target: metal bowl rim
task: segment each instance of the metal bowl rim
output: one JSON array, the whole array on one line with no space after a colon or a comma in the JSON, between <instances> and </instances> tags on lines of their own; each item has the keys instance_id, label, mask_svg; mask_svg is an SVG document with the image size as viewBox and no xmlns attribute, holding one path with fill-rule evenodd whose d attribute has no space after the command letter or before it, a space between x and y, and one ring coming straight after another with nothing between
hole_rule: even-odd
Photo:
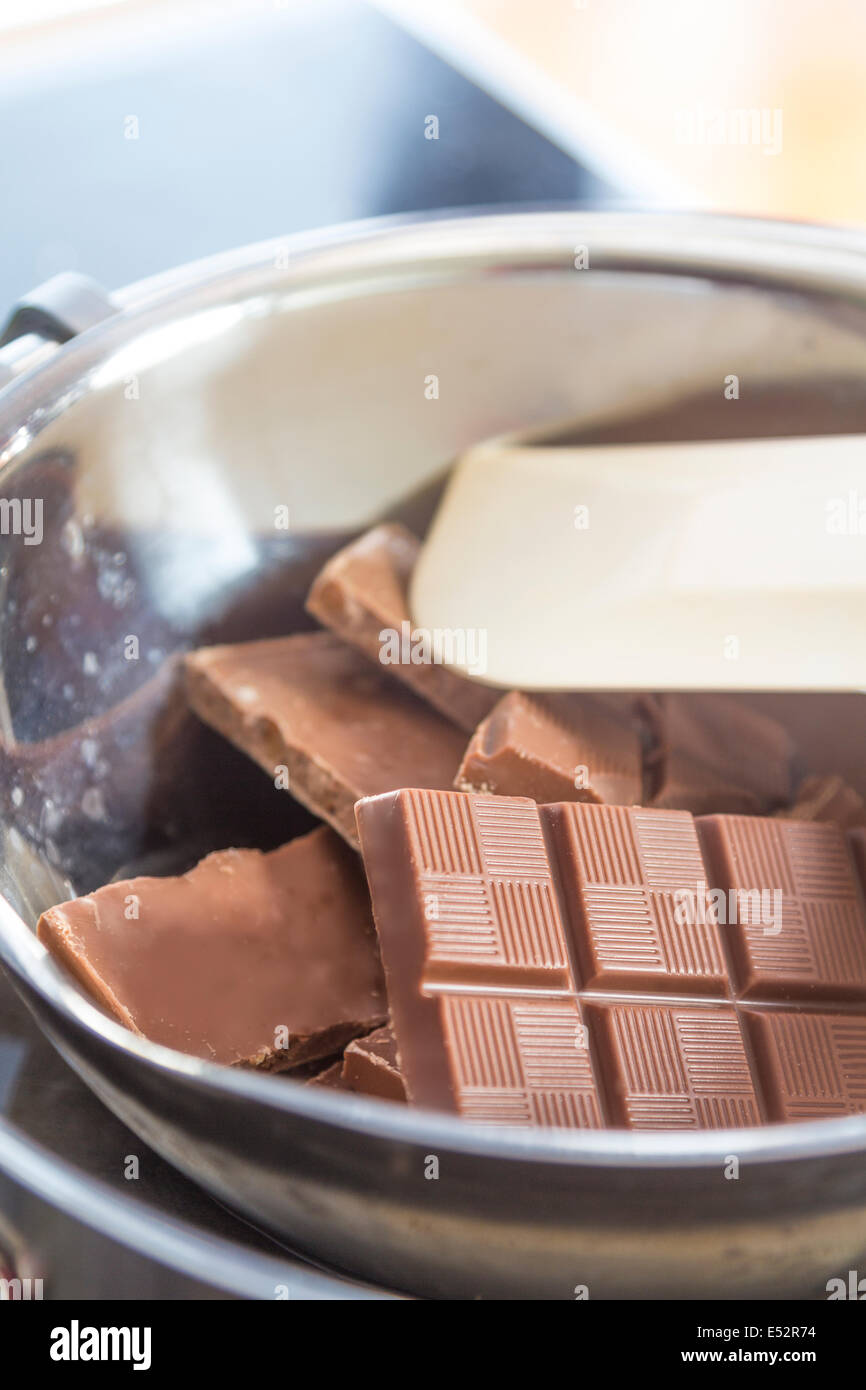
<instances>
[{"instance_id":1,"label":"metal bowl rim","mask_svg":"<svg viewBox=\"0 0 866 1390\"><path fill-rule=\"evenodd\" d=\"M121 1244L179 1274L228 1293L251 1297L254 1280L263 1288L268 1278L276 1285L290 1283L293 1297L316 1299L394 1299L402 1296L329 1274L312 1265L299 1264L289 1252L249 1248L230 1240L227 1236L201 1229L142 1201L116 1191L104 1181L76 1168L21 1132L17 1127L0 1117L0 1170L30 1193L105 1238ZM45 1275L50 1283L50 1263Z\"/></svg>"}]
</instances>

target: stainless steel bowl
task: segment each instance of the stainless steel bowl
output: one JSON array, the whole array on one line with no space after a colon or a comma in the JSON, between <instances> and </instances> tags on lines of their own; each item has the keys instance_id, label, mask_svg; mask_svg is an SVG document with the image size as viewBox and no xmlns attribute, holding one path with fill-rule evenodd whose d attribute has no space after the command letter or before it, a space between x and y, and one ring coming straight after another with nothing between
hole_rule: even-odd
<instances>
[{"instance_id":1,"label":"stainless steel bowl","mask_svg":"<svg viewBox=\"0 0 866 1390\"><path fill-rule=\"evenodd\" d=\"M145 757L119 815L108 824L98 798L82 806L52 736L128 693L167 651L218 634L290 629L312 566L345 535L383 514L424 516L450 457L479 437L568 415L590 433L636 409L670 408L699 393L728 433L750 434L768 398L790 412L791 428L866 428L866 263L860 238L811 229L694 217L534 213L367 225L243 250L90 303L86 330L57 348L37 335L68 336L62 309L35 305L16 318L17 343L0 403L1 495L45 500L42 545L3 536L0 650L5 674L0 732L36 747L48 770L35 808L13 757L5 766L0 955L47 1033L97 1094L153 1147L221 1198L320 1260L387 1286L426 1295L572 1298L585 1285L591 1297L821 1295L826 1279L866 1260L866 1117L725 1133L645 1134L497 1130L207 1064L147 1043L105 1018L50 961L32 931L38 912L73 884L81 889L140 855L151 826L154 785L179 770ZM863 707L855 696L824 722L838 758L860 741ZM191 771L203 820L210 827L214 751ZM290 537L274 538L274 506L291 508ZM123 660L123 636L142 636L139 666ZM724 380L739 377L740 401L724 401ZM790 721L807 730L814 715L798 704ZM428 1180L428 1155L439 1157L439 1179Z\"/></svg>"}]
</instances>

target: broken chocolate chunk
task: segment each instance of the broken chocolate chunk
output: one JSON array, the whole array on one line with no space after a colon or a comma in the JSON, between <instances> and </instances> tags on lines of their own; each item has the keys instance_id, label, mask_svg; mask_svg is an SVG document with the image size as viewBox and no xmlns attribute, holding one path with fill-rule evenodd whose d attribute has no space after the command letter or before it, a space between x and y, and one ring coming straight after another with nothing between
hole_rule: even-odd
<instances>
[{"instance_id":1,"label":"broken chocolate chunk","mask_svg":"<svg viewBox=\"0 0 866 1390\"><path fill-rule=\"evenodd\" d=\"M833 823L844 829L866 826L866 802L841 776L812 776L805 779L798 787L794 804L775 813L778 818Z\"/></svg>"},{"instance_id":2,"label":"broken chocolate chunk","mask_svg":"<svg viewBox=\"0 0 866 1390\"><path fill-rule=\"evenodd\" d=\"M530 695L512 691L503 697L476 731L467 748L455 784L460 790L516 796L527 796L540 803L569 800L629 805L641 800L642 762L640 737L634 720L618 706L592 695Z\"/></svg>"},{"instance_id":3,"label":"broken chocolate chunk","mask_svg":"<svg viewBox=\"0 0 866 1390\"><path fill-rule=\"evenodd\" d=\"M347 1089L343 1083L343 1060L340 1058L308 1078L294 1077L289 1078L303 1080L307 1085L332 1089L343 1090Z\"/></svg>"},{"instance_id":4,"label":"broken chocolate chunk","mask_svg":"<svg viewBox=\"0 0 866 1390\"><path fill-rule=\"evenodd\" d=\"M463 737L453 725L328 632L199 650L186 659L188 699L199 716L253 759L279 784L358 847L353 805L359 798L409 784L442 788L451 786L463 749Z\"/></svg>"},{"instance_id":5,"label":"broken chocolate chunk","mask_svg":"<svg viewBox=\"0 0 866 1390\"><path fill-rule=\"evenodd\" d=\"M335 1052L351 1039L383 1023L387 1015L381 968L365 884L357 859L333 832L323 827L266 855L254 850L215 852L179 878L132 878L47 910L40 919L37 933L46 946L108 1012L127 1027L153 1041L214 1062L282 1070Z\"/></svg>"},{"instance_id":6,"label":"broken chocolate chunk","mask_svg":"<svg viewBox=\"0 0 866 1390\"><path fill-rule=\"evenodd\" d=\"M406 1101L406 1090L400 1070L395 1036L387 1025L349 1043L344 1053L342 1079L346 1089L381 1098L402 1102Z\"/></svg>"},{"instance_id":7,"label":"broken chocolate chunk","mask_svg":"<svg viewBox=\"0 0 866 1390\"><path fill-rule=\"evenodd\" d=\"M643 698L640 711L648 721L657 745L650 756L650 805L661 808L689 810L696 814L764 814L791 801L795 760L794 742L780 724L729 696L704 693L670 693Z\"/></svg>"},{"instance_id":8,"label":"broken chocolate chunk","mask_svg":"<svg viewBox=\"0 0 866 1390\"><path fill-rule=\"evenodd\" d=\"M307 609L327 627L379 665L389 656L389 647L382 640L395 633L399 650L406 659L388 661L384 668L464 730L472 731L499 698L500 691L485 686L451 670L440 660L413 660L413 631L407 599L409 582L420 550L420 540L401 524L381 524L346 546L330 559L313 584L307 599Z\"/></svg>"},{"instance_id":9,"label":"broken chocolate chunk","mask_svg":"<svg viewBox=\"0 0 866 1390\"><path fill-rule=\"evenodd\" d=\"M320 1072L309 1080L308 1084L405 1103L406 1092L399 1066L395 1039L391 1027L385 1026L349 1043L341 1059Z\"/></svg>"}]
</instances>

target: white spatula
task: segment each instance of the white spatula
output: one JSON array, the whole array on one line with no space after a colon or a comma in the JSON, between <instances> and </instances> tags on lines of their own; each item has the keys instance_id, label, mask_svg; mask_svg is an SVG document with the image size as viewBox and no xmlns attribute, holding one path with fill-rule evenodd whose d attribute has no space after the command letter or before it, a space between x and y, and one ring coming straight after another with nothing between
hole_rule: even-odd
<instances>
[{"instance_id":1,"label":"white spatula","mask_svg":"<svg viewBox=\"0 0 866 1390\"><path fill-rule=\"evenodd\" d=\"M581 688L866 690L866 435L621 446L524 447L499 440L473 449L459 460L415 571L410 598L415 627L452 636L444 645L457 669L468 669L459 652L472 652L471 673L493 684L534 689Z\"/></svg>"}]
</instances>

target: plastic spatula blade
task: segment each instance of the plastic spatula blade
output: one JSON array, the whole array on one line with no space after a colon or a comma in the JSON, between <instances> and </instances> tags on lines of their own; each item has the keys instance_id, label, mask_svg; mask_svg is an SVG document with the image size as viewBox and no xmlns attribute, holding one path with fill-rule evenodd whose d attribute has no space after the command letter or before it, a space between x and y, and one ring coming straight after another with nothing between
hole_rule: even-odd
<instances>
[{"instance_id":1,"label":"plastic spatula blade","mask_svg":"<svg viewBox=\"0 0 866 1390\"><path fill-rule=\"evenodd\" d=\"M496 441L470 450L457 463L414 573L409 602L415 627L439 635L448 663L491 684L528 689L866 690L866 436L824 437L619 446L522 447Z\"/></svg>"}]
</instances>

